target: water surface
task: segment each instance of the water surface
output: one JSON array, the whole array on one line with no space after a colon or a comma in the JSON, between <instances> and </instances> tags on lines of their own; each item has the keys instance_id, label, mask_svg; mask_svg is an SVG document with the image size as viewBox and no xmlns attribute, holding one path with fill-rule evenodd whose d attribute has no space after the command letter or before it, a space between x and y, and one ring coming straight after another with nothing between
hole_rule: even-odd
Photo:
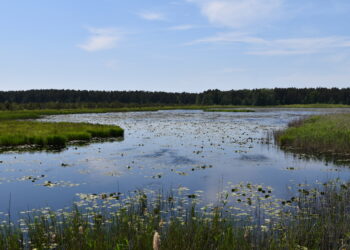
<instances>
[{"instance_id":1,"label":"water surface","mask_svg":"<svg viewBox=\"0 0 350 250\"><path fill-rule=\"evenodd\" d=\"M125 129L125 138L121 141L92 144L82 147L72 146L61 152L30 152L25 153L11 152L0 154L0 211L6 211L10 208L13 213L33 208L48 206L55 208L69 206L78 198L76 193L105 193L120 192L126 194L137 189L170 190L171 188L188 187L191 192L202 190L207 200L214 200L216 193L220 191L226 183L248 182L272 187L276 196L285 197L291 194L288 187L298 183L313 183L334 178L349 179L350 173L348 167L342 167L316 160L307 160L279 150L268 137L268 133L276 129L284 128L290 120L314 114L332 112L347 112L347 109L260 109L253 113L231 113L176 110L172 111L61 115L46 117L41 121L53 121L84 122L119 125Z\"/></svg>"}]
</instances>

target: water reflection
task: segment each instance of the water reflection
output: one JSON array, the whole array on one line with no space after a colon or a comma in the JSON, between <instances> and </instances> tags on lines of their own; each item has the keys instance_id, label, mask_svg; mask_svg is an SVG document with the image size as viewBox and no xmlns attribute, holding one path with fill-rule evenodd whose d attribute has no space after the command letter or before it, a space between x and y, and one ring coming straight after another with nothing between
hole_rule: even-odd
<instances>
[{"instance_id":1,"label":"water reflection","mask_svg":"<svg viewBox=\"0 0 350 250\"><path fill-rule=\"evenodd\" d=\"M9 209L9 198L11 194L11 210L18 211L49 205L55 208L60 208L71 204L76 198L76 193L107 193L120 192L125 193L144 188L162 190L184 186L194 191L203 189L206 199L211 200L216 199L215 195L225 183L230 182L234 184L244 182L272 186L277 196L288 196L288 186L294 183L312 183L336 177L348 179L350 172L347 168L343 168L312 159L308 160L282 152L267 138L268 132L284 127L290 120L313 114L328 112L330 110L314 109L301 110L297 109L266 109L251 113L208 113L200 111L172 111L66 115L48 117L41 120L50 121L86 122L119 125L125 129L125 137L123 141L99 142L81 147L72 146L61 152L7 152L0 155L0 200L0 211ZM346 109L334 110L330 112L342 112Z\"/></svg>"}]
</instances>

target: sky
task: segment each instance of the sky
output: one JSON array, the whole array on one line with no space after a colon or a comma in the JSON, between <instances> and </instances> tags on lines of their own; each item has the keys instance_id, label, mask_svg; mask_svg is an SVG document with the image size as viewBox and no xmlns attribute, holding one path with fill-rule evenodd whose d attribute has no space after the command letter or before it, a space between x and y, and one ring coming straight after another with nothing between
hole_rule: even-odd
<instances>
[{"instance_id":1,"label":"sky","mask_svg":"<svg viewBox=\"0 0 350 250\"><path fill-rule=\"evenodd\" d=\"M350 0L344 0L29 0L0 0L0 90L52 89L123 90L140 90L182 92L199 92L209 89L218 89L222 90L285 87L350 87Z\"/></svg>"}]
</instances>

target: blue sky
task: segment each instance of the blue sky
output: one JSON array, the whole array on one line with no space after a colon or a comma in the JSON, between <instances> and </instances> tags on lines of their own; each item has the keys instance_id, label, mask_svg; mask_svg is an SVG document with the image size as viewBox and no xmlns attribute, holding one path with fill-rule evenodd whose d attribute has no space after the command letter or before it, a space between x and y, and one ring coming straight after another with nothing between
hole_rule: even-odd
<instances>
[{"instance_id":1,"label":"blue sky","mask_svg":"<svg viewBox=\"0 0 350 250\"><path fill-rule=\"evenodd\" d=\"M350 0L49 0L0 0L0 90L6 90L56 88L61 89L134 90L188 91L195 92L216 88L224 90L250 88L295 87L350 87Z\"/></svg>"}]
</instances>

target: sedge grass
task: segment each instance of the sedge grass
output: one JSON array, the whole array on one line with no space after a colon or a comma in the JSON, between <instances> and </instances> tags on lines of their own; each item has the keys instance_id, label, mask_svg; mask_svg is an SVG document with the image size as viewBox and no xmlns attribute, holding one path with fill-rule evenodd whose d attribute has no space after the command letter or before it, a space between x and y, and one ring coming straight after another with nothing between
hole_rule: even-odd
<instances>
[{"instance_id":1,"label":"sedge grass","mask_svg":"<svg viewBox=\"0 0 350 250\"><path fill-rule=\"evenodd\" d=\"M285 148L318 155L325 155L334 154L349 157L350 155L350 114L334 114L330 115L322 115L310 117L302 120L291 122L286 130L276 132L275 137L278 144Z\"/></svg>"},{"instance_id":2,"label":"sedge grass","mask_svg":"<svg viewBox=\"0 0 350 250\"><path fill-rule=\"evenodd\" d=\"M30 121L15 121L11 120L9 121L0 121L0 146L5 147L11 147L25 145L33 145L39 147L64 147L69 142L78 140L81 141L88 141L94 138L123 137L123 129L117 126L107 125L99 125L83 123L54 123Z\"/></svg>"}]
</instances>

